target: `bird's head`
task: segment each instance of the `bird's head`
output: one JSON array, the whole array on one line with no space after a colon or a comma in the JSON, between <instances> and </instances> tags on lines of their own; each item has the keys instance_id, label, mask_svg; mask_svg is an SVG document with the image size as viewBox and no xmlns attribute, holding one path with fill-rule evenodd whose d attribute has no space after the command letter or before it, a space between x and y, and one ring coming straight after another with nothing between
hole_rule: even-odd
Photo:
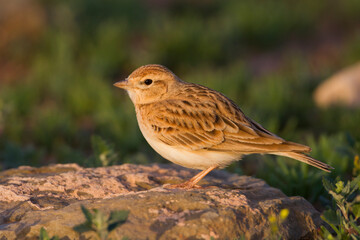
<instances>
[{"instance_id":1,"label":"bird's head","mask_svg":"<svg viewBox=\"0 0 360 240\"><path fill-rule=\"evenodd\" d=\"M145 104L154 102L166 98L167 93L172 89L173 89L178 82L181 81L177 76L164 66L155 64L151 64L140 67L131 73L128 78L115 83L114 86L125 89L128 93L131 99L134 104Z\"/></svg>"}]
</instances>

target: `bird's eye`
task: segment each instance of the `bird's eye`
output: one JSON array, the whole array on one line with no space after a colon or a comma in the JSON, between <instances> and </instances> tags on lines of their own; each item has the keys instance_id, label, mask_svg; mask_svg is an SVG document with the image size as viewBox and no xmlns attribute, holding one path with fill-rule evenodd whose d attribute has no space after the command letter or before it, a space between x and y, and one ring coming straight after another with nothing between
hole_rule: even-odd
<instances>
[{"instance_id":1,"label":"bird's eye","mask_svg":"<svg viewBox=\"0 0 360 240\"><path fill-rule=\"evenodd\" d=\"M147 85L148 85L152 84L153 80L149 79L147 79L143 82Z\"/></svg>"}]
</instances>

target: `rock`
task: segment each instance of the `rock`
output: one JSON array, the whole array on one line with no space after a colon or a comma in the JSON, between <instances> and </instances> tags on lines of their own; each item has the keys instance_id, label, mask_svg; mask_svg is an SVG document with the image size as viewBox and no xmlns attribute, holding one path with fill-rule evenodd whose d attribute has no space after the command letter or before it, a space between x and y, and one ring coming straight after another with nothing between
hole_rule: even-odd
<instances>
[{"instance_id":1,"label":"rock","mask_svg":"<svg viewBox=\"0 0 360 240\"><path fill-rule=\"evenodd\" d=\"M80 209L81 204L90 209L98 209L107 214L115 210L129 210L130 214L126 222L114 230L109 236L113 239L122 239L123 235L131 239L235 239L243 236L247 239L267 239L272 233L269 220L271 215L278 216L281 209L288 209L290 213L286 220L279 222L279 232L283 239L307 239L312 237L322 222L317 211L303 197L288 197L279 190L268 186L264 181L250 177L233 175L223 171L213 171L201 183L204 189L180 190L171 190L161 187L167 183L178 183L192 177L197 171L173 165L151 165L147 166L127 164L117 166L94 168L82 168L75 164L61 164L41 168L23 167L0 172L0 239L38 239L41 226L46 229L50 236L58 236L62 239L89 239L95 235L91 231L80 235L71 229L76 225L84 222L85 218Z\"/></svg>"},{"instance_id":2,"label":"rock","mask_svg":"<svg viewBox=\"0 0 360 240\"><path fill-rule=\"evenodd\" d=\"M360 107L360 62L352 66L341 71L328 79L319 86L316 90L314 94L314 99L316 103L319 107L328 107L332 105L340 105L348 107Z\"/></svg>"}]
</instances>

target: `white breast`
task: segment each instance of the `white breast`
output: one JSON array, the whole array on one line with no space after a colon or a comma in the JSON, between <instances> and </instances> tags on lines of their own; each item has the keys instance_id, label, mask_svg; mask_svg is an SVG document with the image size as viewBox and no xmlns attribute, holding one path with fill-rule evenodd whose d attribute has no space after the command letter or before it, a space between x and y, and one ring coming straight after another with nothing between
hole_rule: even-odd
<instances>
[{"instance_id":1,"label":"white breast","mask_svg":"<svg viewBox=\"0 0 360 240\"><path fill-rule=\"evenodd\" d=\"M206 150L207 149L195 150L188 150L178 147L168 145L158 140L152 133L153 129L149 129L141 122L142 120L140 114L137 113L137 118L140 130L148 143L156 152L166 159L176 164L189 168L202 169L206 169L214 165L220 168L225 167L232 162L241 158L241 155L237 153L214 151Z\"/></svg>"}]
</instances>

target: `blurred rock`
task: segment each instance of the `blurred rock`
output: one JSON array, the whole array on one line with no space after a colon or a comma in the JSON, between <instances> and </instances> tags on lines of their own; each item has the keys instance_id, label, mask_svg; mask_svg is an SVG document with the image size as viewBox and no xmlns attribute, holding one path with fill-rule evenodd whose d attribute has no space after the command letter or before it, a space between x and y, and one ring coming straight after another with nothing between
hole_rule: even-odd
<instances>
[{"instance_id":1,"label":"blurred rock","mask_svg":"<svg viewBox=\"0 0 360 240\"><path fill-rule=\"evenodd\" d=\"M198 171L185 169L174 165L153 165L147 166L127 164L118 166L95 168L82 168L75 164L66 164L39 168L21 167L0 173L0 239L38 239L40 228L45 226L50 236L58 235L62 239L87 239L94 237L93 233L84 233L80 236L72 230L73 226L85 221L80 209L81 204L90 209L96 208L106 213L115 210L130 210L129 219L109 236L113 239L119 239L123 236L133 239L212 239L235 239L243 235L248 239L266 239L270 236L269 216L273 214L279 215L280 209L289 209L290 213L286 220L280 224L279 230L283 239L306 239L312 237L321 222L318 212L303 197L287 197L279 190L268 186L264 181L250 177L233 175L223 171L214 171L201 182L205 189L181 190L168 190L161 186L166 183L178 183L193 176Z\"/></svg>"},{"instance_id":2,"label":"blurred rock","mask_svg":"<svg viewBox=\"0 0 360 240\"><path fill-rule=\"evenodd\" d=\"M349 107L360 107L360 63L358 63L341 71L328 79L319 86L316 90L314 94L314 99L316 103L319 107L328 107L334 105L344 106Z\"/></svg>"}]
</instances>

